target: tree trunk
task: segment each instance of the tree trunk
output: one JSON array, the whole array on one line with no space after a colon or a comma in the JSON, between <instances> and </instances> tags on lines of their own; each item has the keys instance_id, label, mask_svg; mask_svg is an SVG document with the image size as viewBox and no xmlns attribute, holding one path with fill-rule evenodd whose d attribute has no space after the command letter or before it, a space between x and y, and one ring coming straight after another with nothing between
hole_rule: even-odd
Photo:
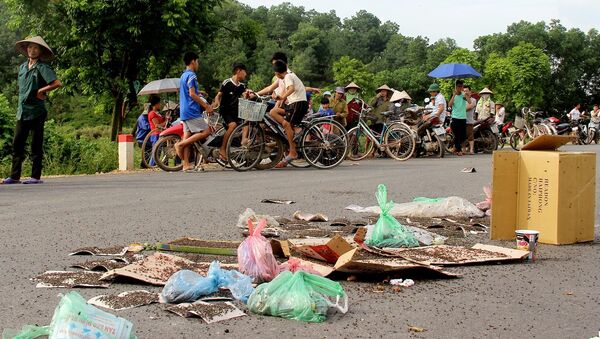
<instances>
[{"instance_id":1,"label":"tree trunk","mask_svg":"<svg viewBox=\"0 0 600 339\"><path fill-rule=\"evenodd\" d=\"M111 131L111 141L117 141L117 136L121 129L122 121L122 115L121 117L122 111L123 102L124 100L123 95L120 91L116 96L112 112Z\"/></svg>"}]
</instances>

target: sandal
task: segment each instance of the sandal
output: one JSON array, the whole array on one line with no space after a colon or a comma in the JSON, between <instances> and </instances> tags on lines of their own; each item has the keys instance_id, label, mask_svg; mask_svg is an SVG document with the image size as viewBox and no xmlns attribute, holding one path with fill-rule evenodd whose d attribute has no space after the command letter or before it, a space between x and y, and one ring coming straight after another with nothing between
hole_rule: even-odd
<instances>
[{"instance_id":1,"label":"sandal","mask_svg":"<svg viewBox=\"0 0 600 339\"><path fill-rule=\"evenodd\" d=\"M288 155L286 155L283 160L282 160L274 167L277 168L283 168L287 167L290 162L297 159L297 155L296 157L292 157Z\"/></svg>"},{"instance_id":2,"label":"sandal","mask_svg":"<svg viewBox=\"0 0 600 339\"><path fill-rule=\"evenodd\" d=\"M43 182L42 180L34 178L30 178L28 179L24 181L23 180L23 184L42 184Z\"/></svg>"},{"instance_id":3,"label":"sandal","mask_svg":"<svg viewBox=\"0 0 600 339\"><path fill-rule=\"evenodd\" d=\"M8 178L3 179L1 183L2 184L17 184L22 182L20 180L16 180L10 177L6 177Z\"/></svg>"},{"instance_id":4,"label":"sandal","mask_svg":"<svg viewBox=\"0 0 600 339\"><path fill-rule=\"evenodd\" d=\"M181 171L184 173L196 173L199 171L195 168L189 168L191 169L185 169Z\"/></svg>"}]
</instances>

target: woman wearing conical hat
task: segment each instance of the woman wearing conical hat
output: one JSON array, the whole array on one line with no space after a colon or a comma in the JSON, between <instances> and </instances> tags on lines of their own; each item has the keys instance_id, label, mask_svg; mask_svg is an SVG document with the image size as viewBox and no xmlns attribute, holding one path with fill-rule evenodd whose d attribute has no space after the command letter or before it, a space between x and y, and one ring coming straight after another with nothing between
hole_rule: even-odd
<instances>
[{"instance_id":1,"label":"woman wearing conical hat","mask_svg":"<svg viewBox=\"0 0 600 339\"><path fill-rule=\"evenodd\" d=\"M31 177L22 183L27 184L38 184L43 183L41 179L43 152L44 128L47 112L45 105L47 93L58 88L61 84L52 68L43 61L51 60L54 56L53 52L41 36L37 36L18 41L15 46L16 50L29 58L20 66L18 76L19 96L15 130L13 142L13 154L11 174L1 182L5 184L13 184L20 183L22 164L25 157L25 147L28 136L32 134L31 148L32 162L32 168Z\"/></svg>"},{"instance_id":2,"label":"woman wearing conical hat","mask_svg":"<svg viewBox=\"0 0 600 339\"><path fill-rule=\"evenodd\" d=\"M489 88L485 87L484 89L479 92L480 98L477 103L476 110L477 115L477 119L480 120L486 119L491 116L495 114L495 105L491 98L493 92Z\"/></svg>"},{"instance_id":3,"label":"woman wearing conical hat","mask_svg":"<svg viewBox=\"0 0 600 339\"><path fill-rule=\"evenodd\" d=\"M345 87L345 94L348 105L348 114L346 118L347 123L346 128L348 130L358 125L359 115L362 108L364 102L360 96L359 90L360 92L361 88L354 82L352 82Z\"/></svg>"},{"instance_id":4,"label":"woman wearing conical hat","mask_svg":"<svg viewBox=\"0 0 600 339\"><path fill-rule=\"evenodd\" d=\"M380 87L376 89L376 96L370 101L369 105L373 108L372 112L373 116L371 128L376 131L380 133L383 127L384 118L381 113L389 110L390 99L393 92L391 88L385 84Z\"/></svg>"}]
</instances>

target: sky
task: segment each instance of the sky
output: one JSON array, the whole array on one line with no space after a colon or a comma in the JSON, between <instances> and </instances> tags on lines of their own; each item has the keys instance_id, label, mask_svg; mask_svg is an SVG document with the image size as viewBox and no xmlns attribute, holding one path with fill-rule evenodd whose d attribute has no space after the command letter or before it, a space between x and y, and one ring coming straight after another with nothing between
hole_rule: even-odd
<instances>
[{"instance_id":1,"label":"sky","mask_svg":"<svg viewBox=\"0 0 600 339\"><path fill-rule=\"evenodd\" d=\"M346 18L353 16L356 12L363 9L377 16L382 22L391 21L399 25L401 34L409 36L426 36L433 42L439 39L449 37L454 39L460 47L472 49L474 39L482 35L505 32L508 25L521 20L533 22L545 21L547 23L552 19L559 19L566 28L578 28L585 32L593 28L600 29L600 1L596 0L458 0L371 0L367 1L335 0L300 0L292 1L262 0L237 0L252 7L277 5L288 1L296 6L302 6L307 10L314 9L320 12L335 10L339 17Z\"/></svg>"}]
</instances>

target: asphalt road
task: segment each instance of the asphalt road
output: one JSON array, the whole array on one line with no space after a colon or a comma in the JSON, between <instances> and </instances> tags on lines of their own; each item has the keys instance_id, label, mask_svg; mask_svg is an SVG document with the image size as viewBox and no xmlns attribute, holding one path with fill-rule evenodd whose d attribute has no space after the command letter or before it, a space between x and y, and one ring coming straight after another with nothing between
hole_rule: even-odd
<instances>
[{"instance_id":1,"label":"asphalt road","mask_svg":"<svg viewBox=\"0 0 600 339\"><path fill-rule=\"evenodd\" d=\"M25 324L48 324L59 299L56 295L67 291L60 289L36 289L30 278L46 270L63 270L80 259L67 256L70 250L85 246L107 246L175 239L184 235L212 239L242 239L239 230L235 225L239 214L248 206L261 213L290 217L295 210L326 213L332 218L358 216L343 208L349 204L374 205L376 184L386 183L391 198L398 202L409 201L416 196L443 196L458 195L475 202L483 198L482 186L491 182L491 157L487 155L440 159L415 159L401 163L386 159L365 161L355 164L346 162L334 170L290 169L242 173L221 170L194 174L153 172L53 178L38 186L17 185L0 187L0 328L19 328ZM477 266L456 268L451 271L463 274L462 278L450 280L417 280L415 286L395 293L388 285L382 293L374 293L372 282L342 282L350 298L350 309L346 315L332 314L323 324L309 324L276 318L253 315L207 326L198 319L184 319L166 312L158 305L118 312L124 317L132 321L140 338L194 338L203 336L265 338L305 337L310 338L360 338L375 337L398 338L508 338L527 337L560 338L587 338L597 335L600 328L600 267L600 246L598 237L594 243L559 247L540 244L540 260L532 264ZM141 287L114 284L108 289L77 289L85 297L124 291ZM294 205L260 204L262 198L295 199ZM409 325L425 328L426 332L414 333L408 331ZM463 167L476 167L477 173L459 173ZM567 149L597 151L597 145ZM512 247L513 242L489 242Z\"/></svg>"}]
</instances>

